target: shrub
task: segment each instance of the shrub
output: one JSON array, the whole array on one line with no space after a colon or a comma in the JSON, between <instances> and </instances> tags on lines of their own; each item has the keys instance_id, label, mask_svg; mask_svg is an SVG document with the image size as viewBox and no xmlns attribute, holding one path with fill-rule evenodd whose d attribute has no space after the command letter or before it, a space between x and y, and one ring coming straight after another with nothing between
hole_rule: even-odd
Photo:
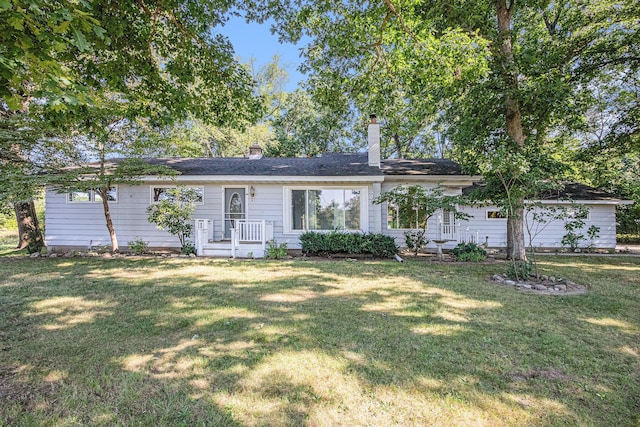
<instances>
[{"instance_id":1,"label":"shrub","mask_svg":"<svg viewBox=\"0 0 640 427\"><path fill-rule=\"evenodd\" d=\"M640 244L640 235L628 234L618 234L617 237L617 242L623 244Z\"/></svg>"},{"instance_id":2,"label":"shrub","mask_svg":"<svg viewBox=\"0 0 640 427\"><path fill-rule=\"evenodd\" d=\"M414 256L417 256L420 249L422 249L425 245L429 243L429 239L426 238L426 230L422 229L412 229L414 230L409 230L404 233L405 238L405 242L409 250L414 253Z\"/></svg>"},{"instance_id":3,"label":"shrub","mask_svg":"<svg viewBox=\"0 0 640 427\"><path fill-rule=\"evenodd\" d=\"M136 237L133 241L129 241L127 244L128 248L135 254L137 255L141 255L147 252L148 252L148 242L143 241L141 237L140 236L136 236Z\"/></svg>"},{"instance_id":4,"label":"shrub","mask_svg":"<svg viewBox=\"0 0 640 427\"><path fill-rule=\"evenodd\" d=\"M147 208L148 221L156 224L158 228L169 232L169 233L178 237L183 253L195 253L195 249L191 243L191 248L187 248L188 243L187 238L191 236L193 229L191 222L191 217L195 210L194 203L199 196L195 190L182 187L174 188L167 192L171 197L153 204Z\"/></svg>"},{"instance_id":5,"label":"shrub","mask_svg":"<svg viewBox=\"0 0 640 427\"><path fill-rule=\"evenodd\" d=\"M188 255L193 254L197 254L197 252L194 244L190 241L186 241L182 247L181 250L181 254Z\"/></svg>"},{"instance_id":6,"label":"shrub","mask_svg":"<svg viewBox=\"0 0 640 427\"><path fill-rule=\"evenodd\" d=\"M335 231L328 233L321 233L310 231L301 235L302 250L303 254L322 255L343 253L350 254L368 254L378 257L391 257L397 253L398 249L393 238L382 234L367 234L339 232Z\"/></svg>"},{"instance_id":7,"label":"shrub","mask_svg":"<svg viewBox=\"0 0 640 427\"><path fill-rule=\"evenodd\" d=\"M270 240L267 244L267 248L265 256L269 259L281 259L286 257L288 253L288 247L287 243L283 243L279 244L274 240Z\"/></svg>"},{"instance_id":8,"label":"shrub","mask_svg":"<svg viewBox=\"0 0 640 427\"><path fill-rule=\"evenodd\" d=\"M478 262L486 260L487 256L487 252L481 247L474 243L459 243L453 250L454 255L458 261L469 262Z\"/></svg>"},{"instance_id":9,"label":"shrub","mask_svg":"<svg viewBox=\"0 0 640 427\"><path fill-rule=\"evenodd\" d=\"M529 261L514 261L509 264L507 272L507 276L512 279L517 280L524 279L530 276L533 270L533 264Z\"/></svg>"}]
</instances>

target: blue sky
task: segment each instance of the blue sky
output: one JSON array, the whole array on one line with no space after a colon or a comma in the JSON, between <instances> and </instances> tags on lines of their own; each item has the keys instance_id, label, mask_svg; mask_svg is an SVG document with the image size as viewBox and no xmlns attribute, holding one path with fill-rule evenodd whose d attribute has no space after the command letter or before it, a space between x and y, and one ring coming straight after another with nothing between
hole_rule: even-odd
<instances>
[{"instance_id":1,"label":"blue sky","mask_svg":"<svg viewBox=\"0 0 640 427\"><path fill-rule=\"evenodd\" d=\"M288 91L293 91L299 81L304 79L303 75L296 70L301 61L299 55L299 47L295 45L287 43L283 44L279 43L277 35L272 35L270 31L270 23L261 24L253 23L246 23L243 17L234 17L224 26L217 30L228 37L233 45L237 56L241 58L243 62L249 62L250 58L256 58L255 67L259 68L269 62L272 58L274 54L278 54L280 58L280 63L286 70L289 76L289 82L285 89Z\"/></svg>"}]
</instances>

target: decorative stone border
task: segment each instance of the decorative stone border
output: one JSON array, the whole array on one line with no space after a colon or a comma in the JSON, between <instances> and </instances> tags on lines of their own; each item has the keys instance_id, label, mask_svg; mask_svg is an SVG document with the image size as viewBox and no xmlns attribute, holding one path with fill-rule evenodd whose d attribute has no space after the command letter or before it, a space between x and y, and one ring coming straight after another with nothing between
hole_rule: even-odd
<instances>
[{"instance_id":1,"label":"decorative stone border","mask_svg":"<svg viewBox=\"0 0 640 427\"><path fill-rule=\"evenodd\" d=\"M566 279L553 276L540 275L540 278L530 277L526 280L520 281L516 281L512 280L507 276L503 274L495 274L487 279L502 286L513 287L523 291L549 295L579 295L587 293L587 287Z\"/></svg>"}]
</instances>

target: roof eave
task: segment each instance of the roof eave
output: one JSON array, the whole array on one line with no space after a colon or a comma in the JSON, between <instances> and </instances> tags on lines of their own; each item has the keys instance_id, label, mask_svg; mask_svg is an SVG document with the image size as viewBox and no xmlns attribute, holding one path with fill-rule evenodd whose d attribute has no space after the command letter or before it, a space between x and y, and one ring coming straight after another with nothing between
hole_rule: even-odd
<instances>
[{"instance_id":1,"label":"roof eave","mask_svg":"<svg viewBox=\"0 0 640 427\"><path fill-rule=\"evenodd\" d=\"M548 200L543 199L541 200L528 200L527 203L542 204L589 204L612 205L629 205L634 203L634 200L611 199L574 199L570 200L562 199Z\"/></svg>"},{"instance_id":2,"label":"roof eave","mask_svg":"<svg viewBox=\"0 0 640 427\"><path fill-rule=\"evenodd\" d=\"M301 176L286 176L264 175L180 175L171 180L165 177L151 176L143 178L144 182L165 182L169 181L186 182L214 182L218 183L235 182L267 183L314 182L349 182L368 183L383 182L385 176L379 175L345 176L311 176L307 175Z\"/></svg>"}]
</instances>

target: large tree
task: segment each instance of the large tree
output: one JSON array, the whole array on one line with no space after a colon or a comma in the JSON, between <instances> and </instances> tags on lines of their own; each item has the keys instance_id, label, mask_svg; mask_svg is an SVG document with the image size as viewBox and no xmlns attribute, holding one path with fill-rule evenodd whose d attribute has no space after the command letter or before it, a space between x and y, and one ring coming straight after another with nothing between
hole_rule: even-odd
<instances>
[{"instance_id":1,"label":"large tree","mask_svg":"<svg viewBox=\"0 0 640 427\"><path fill-rule=\"evenodd\" d=\"M155 125L164 124L183 119L190 115L209 123L232 126L252 120L263 107L254 94L254 82L247 70L234 59L232 46L226 38L216 33L215 28L225 22L235 4L220 0L185 2L174 0L160 2L95 0L86 2L41 0L26 1L16 0L12 2L0 2L0 40L4 49L0 51L0 95L3 99L3 128L14 115L24 115L35 122L50 120L53 113L52 128L62 132L91 117L93 106L113 97L122 102L121 115L128 119L145 116ZM19 171L23 175L34 175L35 169L30 163L33 145L14 138L5 138L0 135L1 151L12 154L3 157L2 178L14 179L7 171ZM39 145L44 146L52 139L36 138ZM30 213L23 209L16 209L17 213ZM36 131L41 127L33 126L31 130Z\"/></svg>"},{"instance_id":2,"label":"large tree","mask_svg":"<svg viewBox=\"0 0 640 427\"><path fill-rule=\"evenodd\" d=\"M306 1L293 4L282 2L282 9L270 10L278 22L276 30L287 40L296 41L304 34L311 42L302 50L306 60L301 68L309 74L308 90L315 102L327 107L336 114L347 114L355 111L361 124L372 114L376 114L383 122L381 143L384 156L409 157L421 157L435 153L436 144L432 127L439 108L438 91L441 84L466 81L473 76L481 75L485 72L484 40L453 28L438 39L428 26L424 26L417 14L419 2L365 2L349 1L338 4Z\"/></svg>"},{"instance_id":3,"label":"large tree","mask_svg":"<svg viewBox=\"0 0 640 427\"><path fill-rule=\"evenodd\" d=\"M487 196L508 210L508 256L515 260L525 260L523 209L525 200L552 180L566 177L571 172L565 155L591 101L590 86L598 75L610 67L631 67L638 62L638 4L629 0L618 2L582 0L564 2L500 0L492 1L450 1L384 0L378 3L342 2L338 6L327 2L298 1L274 13L281 24L277 28L287 38L297 41L303 33L312 39L305 52L306 65L318 75L330 75L329 82L342 82L338 89L327 87L325 91L351 89L352 94L369 92L373 98L386 99L378 94L401 86L404 93L399 99L408 100L417 112L423 110L418 98L422 90L423 98L447 112L444 116L458 158L470 172L487 176ZM376 83L359 86L355 84L386 69L398 75L398 80L376 79Z\"/></svg>"}]
</instances>

